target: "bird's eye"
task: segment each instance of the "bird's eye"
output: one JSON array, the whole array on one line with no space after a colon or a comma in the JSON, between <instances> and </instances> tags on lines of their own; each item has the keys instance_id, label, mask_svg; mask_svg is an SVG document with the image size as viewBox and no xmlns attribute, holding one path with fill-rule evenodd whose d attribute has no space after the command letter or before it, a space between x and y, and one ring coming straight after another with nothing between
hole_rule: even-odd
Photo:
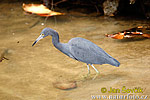
<instances>
[{"instance_id":1,"label":"bird's eye","mask_svg":"<svg viewBox=\"0 0 150 100\"><path fill-rule=\"evenodd\" d=\"M43 36L44 36L44 34L40 34Z\"/></svg>"}]
</instances>

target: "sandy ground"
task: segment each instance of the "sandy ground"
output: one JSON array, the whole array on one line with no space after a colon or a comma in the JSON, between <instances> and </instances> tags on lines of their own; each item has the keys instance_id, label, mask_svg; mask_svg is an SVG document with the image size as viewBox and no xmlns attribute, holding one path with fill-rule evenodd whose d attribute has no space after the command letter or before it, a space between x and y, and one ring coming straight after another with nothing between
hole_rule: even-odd
<instances>
[{"instance_id":1,"label":"sandy ground","mask_svg":"<svg viewBox=\"0 0 150 100\"><path fill-rule=\"evenodd\" d=\"M8 54L4 55L10 60L3 60L0 64L0 100L92 100L91 96L104 95L114 95L126 95L129 93L102 93L101 89L105 87L108 91L111 87L121 90L124 85L127 89L142 88L143 93L131 93L132 95L141 96L141 95L148 96L150 95L150 56L150 39L138 40L116 40L105 37L104 34L117 32L133 27L140 25L147 25L150 21L146 20L142 20L126 18L118 18L96 17L84 17L66 16L52 17L47 20L44 26L41 25L42 21L43 23L45 19L38 16L32 15L26 15L23 11L21 7L22 3L14 4L16 3L9 4L5 3L1 3L0 6L0 53L1 53L8 48ZM60 35L60 42L68 42L70 38L76 37L80 37L85 38L93 42L102 48L121 63L121 67L116 67L109 65L94 65L100 71L100 75L94 80L92 80L96 73L91 67L91 75L87 78L82 77L87 74L87 68L85 63L79 62L72 59L68 57L56 49L53 45L51 41L51 37L48 37L40 41L33 47L31 45L39 35L41 31L44 27L50 27L58 31ZM53 87L52 83L58 81L77 81L78 87L74 89L70 90L61 90Z\"/></svg>"}]
</instances>

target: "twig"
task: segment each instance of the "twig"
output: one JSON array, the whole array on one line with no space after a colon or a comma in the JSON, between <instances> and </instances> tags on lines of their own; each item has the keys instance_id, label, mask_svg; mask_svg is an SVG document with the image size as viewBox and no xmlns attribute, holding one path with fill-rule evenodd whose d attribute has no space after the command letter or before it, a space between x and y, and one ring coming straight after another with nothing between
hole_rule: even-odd
<instances>
[{"instance_id":1,"label":"twig","mask_svg":"<svg viewBox=\"0 0 150 100\"><path fill-rule=\"evenodd\" d=\"M46 24L46 22L49 16L47 16L44 21L44 24Z\"/></svg>"},{"instance_id":2,"label":"twig","mask_svg":"<svg viewBox=\"0 0 150 100\"><path fill-rule=\"evenodd\" d=\"M4 59L9 60L8 58L4 57L6 53L7 55L8 51L9 50L3 50L5 51L1 54L0 58L0 62L2 62Z\"/></svg>"},{"instance_id":3,"label":"twig","mask_svg":"<svg viewBox=\"0 0 150 100\"><path fill-rule=\"evenodd\" d=\"M51 10L54 10L53 6L54 4L53 5L53 0L52 1L51 6Z\"/></svg>"},{"instance_id":4,"label":"twig","mask_svg":"<svg viewBox=\"0 0 150 100\"><path fill-rule=\"evenodd\" d=\"M57 6L59 3L66 2L68 0L62 0L57 2L53 5Z\"/></svg>"},{"instance_id":5,"label":"twig","mask_svg":"<svg viewBox=\"0 0 150 100\"><path fill-rule=\"evenodd\" d=\"M31 26L28 28L32 28L37 25L40 21L39 20L37 21Z\"/></svg>"},{"instance_id":6,"label":"twig","mask_svg":"<svg viewBox=\"0 0 150 100\"><path fill-rule=\"evenodd\" d=\"M95 7L98 15L99 12L100 14L100 12L97 6L95 4Z\"/></svg>"}]
</instances>

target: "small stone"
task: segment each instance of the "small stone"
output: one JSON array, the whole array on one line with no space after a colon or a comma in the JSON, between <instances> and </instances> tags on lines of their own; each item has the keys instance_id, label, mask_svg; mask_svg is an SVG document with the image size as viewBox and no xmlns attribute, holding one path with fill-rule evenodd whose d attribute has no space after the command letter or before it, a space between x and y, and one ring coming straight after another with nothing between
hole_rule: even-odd
<instances>
[{"instance_id":1,"label":"small stone","mask_svg":"<svg viewBox=\"0 0 150 100\"><path fill-rule=\"evenodd\" d=\"M12 11L14 11L14 9L9 9Z\"/></svg>"},{"instance_id":2,"label":"small stone","mask_svg":"<svg viewBox=\"0 0 150 100\"><path fill-rule=\"evenodd\" d=\"M67 82L57 82L53 83L53 85L54 87L62 90L66 90L73 89L77 87L77 85L76 81L69 81Z\"/></svg>"},{"instance_id":3,"label":"small stone","mask_svg":"<svg viewBox=\"0 0 150 100\"><path fill-rule=\"evenodd\" d=\"M28 25L30 23L27 22L24 24Z\"/></svg>"},{"instance_id":4,"label":"small stone","mask_svg":"<svg viewBox=\"0 0 150 100\"><path fill-rule=\"evenodd\" d=\"M42 27L44 24L45 23L41 23Z\"/></svg>"}]
</instances>

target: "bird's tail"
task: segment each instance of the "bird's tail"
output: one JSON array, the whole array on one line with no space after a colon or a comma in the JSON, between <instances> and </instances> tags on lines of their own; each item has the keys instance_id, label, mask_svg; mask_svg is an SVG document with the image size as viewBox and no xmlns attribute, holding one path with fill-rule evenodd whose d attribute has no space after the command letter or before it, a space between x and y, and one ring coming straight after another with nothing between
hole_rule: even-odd
<instances>
[{"instance_id":1,"label":"bird's tail","mask_svg":"<svg viewBox=\"0 0 150 100\"><path fill-rule=\"evenodd\" d=\"M120 66L120 62L118 61L114 58L113 57L110 64L114 66L119 67Z\"/></svg>"}]
</instances>

